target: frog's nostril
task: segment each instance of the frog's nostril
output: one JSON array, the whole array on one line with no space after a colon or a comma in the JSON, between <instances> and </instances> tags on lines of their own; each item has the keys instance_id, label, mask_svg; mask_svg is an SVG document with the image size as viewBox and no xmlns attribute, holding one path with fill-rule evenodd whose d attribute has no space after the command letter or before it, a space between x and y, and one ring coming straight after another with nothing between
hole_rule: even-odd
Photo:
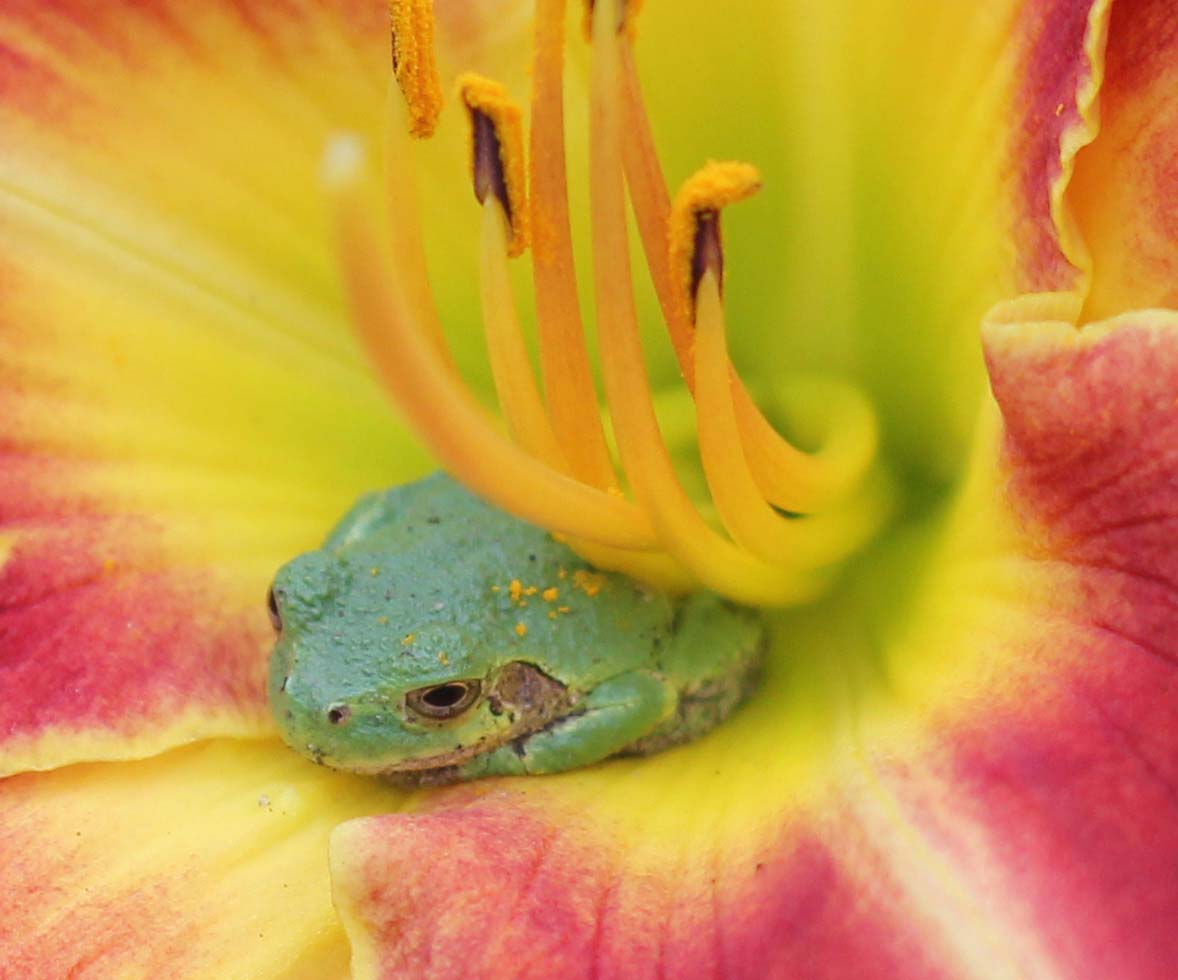
<instances>
[{"instance_id":1,"label":"frog's nostril","mask_svg":"<svg viewBox=\"0 0 1178 980\"><path fill-rule=\"evenodd\" d=\"M335 725L344 725L349 721L352 712L349 706L343 703L339 703L331 705L327 712L327 718L330 724Z\"/></svg>"}]
</instances>

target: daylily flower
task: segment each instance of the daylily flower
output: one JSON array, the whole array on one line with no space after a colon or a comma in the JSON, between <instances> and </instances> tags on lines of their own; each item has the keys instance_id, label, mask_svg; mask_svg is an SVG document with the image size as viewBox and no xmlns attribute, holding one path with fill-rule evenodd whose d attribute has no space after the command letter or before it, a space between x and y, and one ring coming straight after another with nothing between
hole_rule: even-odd
<instances>
[{"instance_id":1,"label":"daylily flower","mask_svg":"<svg viewBox=\"0 0 1178 980\"><path fill-rule=\"evenodd\" d=\"M994 0L975 4L793 1L780 4L651 3L611 55L638 60L666 173L683 179L711 155L757 162L765 193L726 216L724 307L733 361L754 397L805 371L842 377L874 405L895 505L876 539L857 542L820 595L771 611L773 643L764 689L716 733L683 748L565 774L414 793L313 767L281 745L266 712L263 677L271 638L262 596L277 565L316 543L359 493L425 474L434 464L389 406L354 334L345 283L358 257L334 229L347 205L374 217L406 191L350 172L334 200L319 176L325 147L349 131L380 156L389 115L405 112L388 85L388 15L368 0L0 1L0 762L0 974L26 976L553 976L1165 977L1178 961L1178 764L1173 750L1178 698L1178 15L1168 0ZM385 161L418 181L433 297L459 372L485 388L490 374L477 343L479 217L469 199L463 110L451 104L432 139ZM437 3L442 75L475 69L527 102L529 12L515 3ZM601 218L585 198L582 82L600 83L598 62L568 71L570 211L579 254L604 261L581 227ZM656 302L639 278L639 309L655 382L682 391ZM405 309L427 298L404 227L391 222L399 262L387 271ZM808 436L834 405L790 396L782 417ZM569 58L590 57L570 17ZM648 197L628 181L640 220Z\"/></svg>"}]
</instances>

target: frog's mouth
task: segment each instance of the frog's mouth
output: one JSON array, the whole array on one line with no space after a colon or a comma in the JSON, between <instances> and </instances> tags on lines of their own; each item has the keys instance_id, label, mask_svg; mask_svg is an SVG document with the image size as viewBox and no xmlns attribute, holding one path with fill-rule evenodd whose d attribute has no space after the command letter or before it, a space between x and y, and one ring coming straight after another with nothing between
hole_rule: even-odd
<instances>
[{"instance_id":1,"label":"frog's mouth","mask_svg":"<svg viewBox=\"0 0 1178 980\"><path fill-rule=\"evenodd\" d=\"M459 766L504 745L517 743L517 751L522 752L521 740L555 723L551 721L541 726L520 725L504 732L481 738L452 750L412 759L399 759L358 763L332 760L316 747L309 745L305 749L319 764L361 775L391 778L409 785L435 785L458 780Z\"/></svg>"},{"instance_id":2,"label":"frog's mouth","mask_svg":"<svg viewBox=\"0 0 1178 980\"><path fill-rule=\"evenodd\" d=\"M532 733L528 731L511 732L495 736L485 736L468 745L464 745L456 749L420 758L399 760L371 770L372 773L388 775L427 773L454 767L518 739Z\"/></svg>"},{"instance_id":3,"label":"frog's mouth","mask_svg":"<svg viewBox=\"0 0 1178 980\"><path fill-rule=\"evenodd\" d=\"M290 745L297 751L309 758L318 765L363 776L395 776L401 774L426 773L453 768L478 756L529 733L513 733L506 737L487 736L452 750L420 758L372 759L363 762L333 756L329 749L312 742Z\"/></svg>"}]
</instances>

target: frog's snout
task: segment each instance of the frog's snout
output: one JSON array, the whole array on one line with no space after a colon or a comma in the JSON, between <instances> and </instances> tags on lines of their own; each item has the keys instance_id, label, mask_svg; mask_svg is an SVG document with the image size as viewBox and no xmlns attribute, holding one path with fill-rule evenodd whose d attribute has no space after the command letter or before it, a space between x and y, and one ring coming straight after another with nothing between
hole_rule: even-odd
<instances>
[{"instance_id":1,"label":"frog's snout","mask_svg":"<svg viewBox=\"0 0 1178 980\"><path fill-rule=\"evenodd\" d=\"M358 718L355 705L348 700L339 699L330 701L320 700L308 685L304 667L299 662L299 638L289 634L279 638L271 654L269 669L269 701L271 714L285 742L297 751L320 764L330 764L346 743L342 741Z\"/></svg>"}]
</instances>

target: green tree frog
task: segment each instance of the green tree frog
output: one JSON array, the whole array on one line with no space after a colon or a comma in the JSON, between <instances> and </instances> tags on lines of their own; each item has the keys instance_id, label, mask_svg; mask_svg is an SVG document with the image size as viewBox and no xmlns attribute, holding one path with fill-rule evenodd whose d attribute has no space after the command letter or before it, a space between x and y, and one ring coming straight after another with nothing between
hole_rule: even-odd
<instances>
[{"instance_id":1,"label":"green tree frog","mask_svg":"<svg viewBox=\"0 0 1178 980\"><path fill-rule=\"evenodd\" d=\"M268 599L278 638L271 658L269 691L272 711L285 740L295 750L329 767L428 783L567 770L620 754L645 754L697 737L727 717L755 685L765 640L761 616L707 592L671 599L620 574L600 572L547 532L484 503L445 475L362 497L320 548L295 559L278 571Z\"/></svg>"}]
</instances>

